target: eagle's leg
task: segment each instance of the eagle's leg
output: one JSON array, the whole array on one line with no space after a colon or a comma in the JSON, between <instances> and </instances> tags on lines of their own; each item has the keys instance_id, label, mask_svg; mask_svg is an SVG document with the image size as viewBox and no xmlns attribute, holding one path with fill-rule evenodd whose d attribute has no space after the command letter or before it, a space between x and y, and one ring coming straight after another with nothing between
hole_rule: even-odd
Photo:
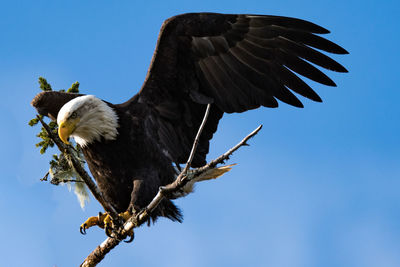
<instances>
[{"instance_id":1,"label":"eagle's leg","mask_svg":"<svg viewBox=\"0 0 400 267\"><path fill-rule=\"evenodd\" d=\"M115 224L112 219L111 216L106 213L101 213L100 211L98 216L89 217L80 227L80 231L82 234L86 234L86 229L96 225L105 230L107 236L111 237L111 233L114 229L115 228ZM129 219L132 215L132 214L129 210L127 211L119 214L119 216L122 220L124 222ZM133 230L132 230L127 235L131 237L130 238L129 242L133 240L133 236L134 236Z\"/></svg>"}]
</instances>

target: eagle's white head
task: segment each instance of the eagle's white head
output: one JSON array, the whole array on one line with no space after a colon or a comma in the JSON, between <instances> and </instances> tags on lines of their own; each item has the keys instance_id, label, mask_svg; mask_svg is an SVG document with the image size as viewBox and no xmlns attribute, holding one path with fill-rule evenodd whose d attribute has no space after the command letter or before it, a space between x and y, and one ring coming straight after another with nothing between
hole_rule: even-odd
<instances>
[{"instance_id":1,"label":"eagle's white head","mask_svg":"<svg viewBox=\"0 0 400 267\"><path fill-rule=\"evenodd\" d=\"M65 104L60 110L57 117L58 129L58 133L60 138L64 143L68 144L68 138L71 137L75 138L76 143L83 147L95 141L95 140L100 141L102 136L105 140L115 140L118 133L117 129L118 127L118 117L115 111L107 104L98 98L92 95L86 95L84 96L77 97Z\"/></svg>"}]
</instances>

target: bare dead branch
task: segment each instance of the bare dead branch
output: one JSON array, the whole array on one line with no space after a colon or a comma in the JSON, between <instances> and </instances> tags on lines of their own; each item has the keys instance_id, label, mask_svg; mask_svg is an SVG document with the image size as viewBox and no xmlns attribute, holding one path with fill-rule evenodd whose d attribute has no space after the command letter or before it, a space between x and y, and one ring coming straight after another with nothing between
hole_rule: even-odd
<instances>
[{"instance_id":1,"label":"bare dead branch","mask_svg":"<svg viewBox=\"0 0 400 267\"><path fill-rule=\"evenodd\" d=\"M260 126L247 136L243 140L216 159L202 167L191 170L191 175L186 175L189 167L184 169L178 176L174 182L166 186L160 188L157 194L147 207L131 217L124 225L122 229L118 230L118 238L108 238L91 253L80 266L83 267L92 267L97 265L105 256L105 255L121 242L133 228L136 228L148 220L152 210L155 209L164 197L168 197L172 193L177 192L189 181L194 179L204 172L214 168L219 164L222 164L226 160L238 149L243 146L246 146L248 140L256 135L261 130L262 126L261 124ZM195 137L198 139L204 126L208 109L207 110L203 122L199 129L198 135ZM187 166L190 166L191 160L190 160L196 149L194 141L192 152L189 158Z\"/></svg>"}]
</instances>

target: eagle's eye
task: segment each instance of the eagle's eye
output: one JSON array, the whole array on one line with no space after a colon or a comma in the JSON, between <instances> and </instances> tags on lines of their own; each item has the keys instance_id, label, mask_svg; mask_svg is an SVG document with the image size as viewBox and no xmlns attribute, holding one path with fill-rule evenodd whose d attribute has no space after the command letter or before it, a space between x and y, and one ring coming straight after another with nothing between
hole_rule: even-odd
<instances>
[{"instance_id":1,"label":"eagle's eye","mask_svg":"<svg viewBox=\"0 0 400 267\"><path fill-rule=\"evenodd\" d=\"M71 119L76 119L77 117L77 113L74 111L70 116Z\"/></svg>"}]
</instances>

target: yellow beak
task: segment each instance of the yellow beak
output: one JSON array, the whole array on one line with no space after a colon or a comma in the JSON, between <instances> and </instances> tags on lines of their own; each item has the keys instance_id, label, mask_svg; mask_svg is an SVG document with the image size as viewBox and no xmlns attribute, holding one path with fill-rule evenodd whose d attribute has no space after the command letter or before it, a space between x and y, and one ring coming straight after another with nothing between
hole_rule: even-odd
<instances>
[{"instance_id":1,"label":"yellow beak","mask_svg":"<svg viewBox=\"0 0 400 267\"><path fill-rule=\"evenodd\" d=\"M70 144L68 140L69 136L73 133L76 127L76 125L79 121L78 117L77 119L71 120L62 121L59 126L58 130L58 134L61 140L66 144Z\"/></svg>"}]
</instances>

